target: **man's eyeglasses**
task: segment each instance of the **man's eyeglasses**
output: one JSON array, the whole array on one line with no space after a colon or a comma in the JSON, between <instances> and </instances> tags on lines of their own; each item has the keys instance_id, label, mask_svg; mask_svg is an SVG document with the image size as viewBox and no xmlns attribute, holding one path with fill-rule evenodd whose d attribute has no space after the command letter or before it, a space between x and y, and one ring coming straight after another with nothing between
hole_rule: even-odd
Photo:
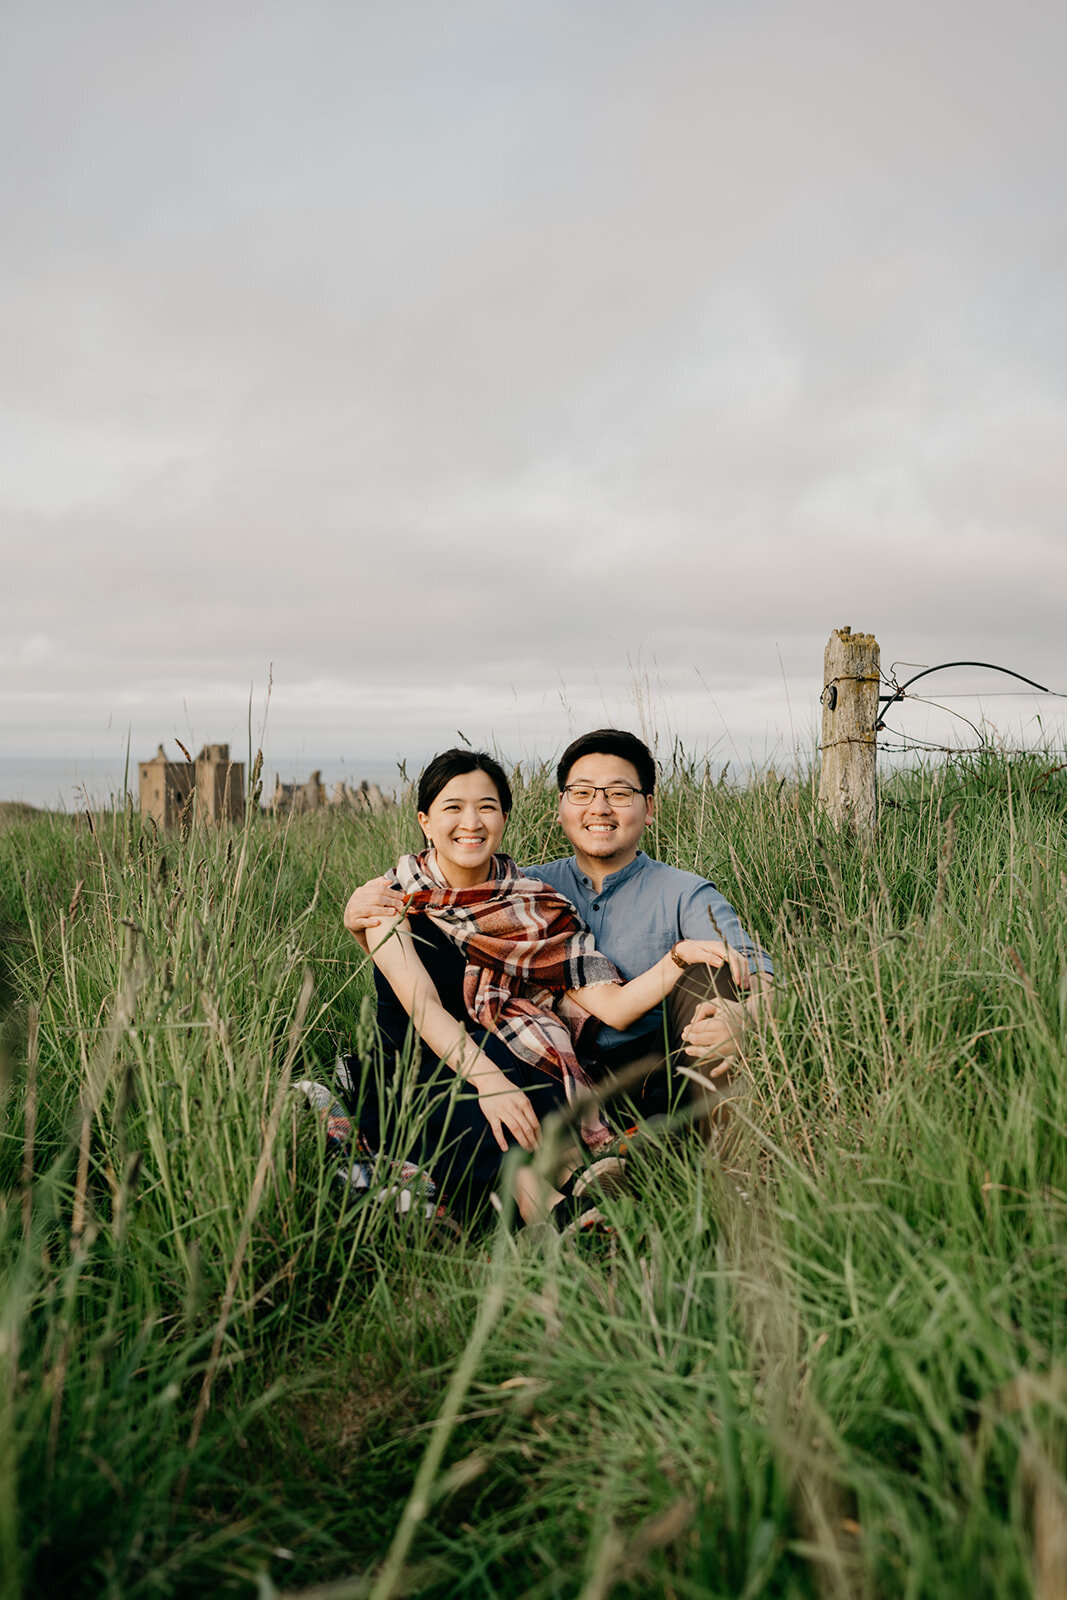
<instances>
[{"instance_id":1,"label":"man's eyeglasses","mask_svg":"<svg viewBox=\"0 0 1067 1600\"><path fill-rule=\"evenodd\" d=\"M577 805L586 805L593 801L597 793L603 793L607 802L611 806L622 809L632 805L637 795L645 792L629 785L615 784L604 786L596 786L584 783L568 784L561 791L570 803Z\"/></svg>"}]
</instances>

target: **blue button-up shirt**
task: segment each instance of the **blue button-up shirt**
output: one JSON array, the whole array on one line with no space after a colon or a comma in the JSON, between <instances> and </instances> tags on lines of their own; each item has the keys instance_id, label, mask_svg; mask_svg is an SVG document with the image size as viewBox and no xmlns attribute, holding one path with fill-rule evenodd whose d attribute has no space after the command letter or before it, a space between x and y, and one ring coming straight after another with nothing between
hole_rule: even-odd
<instances>
[{"instance_id":1,"label":"blue button-up shirt","mask_svg":"<svg viewBox=\"0 0 1067 1600\"><path fill-rule=\"evenodd\" d=\"M607 876L598 892L591 878L581 873L574 857L522 868L525 875L542 880L570 900L595 937L596 945L628 980L647 970L680 939L719 939L748 957L750 969L774 973L770 958L744 929L733 907L708 880L653 859L640 850L633 861L617 872ZM602 1024L597 1040L607 1050L661 1027L661 1007L655 1008L622 1033Z\"/></svg>"}]
</instances>

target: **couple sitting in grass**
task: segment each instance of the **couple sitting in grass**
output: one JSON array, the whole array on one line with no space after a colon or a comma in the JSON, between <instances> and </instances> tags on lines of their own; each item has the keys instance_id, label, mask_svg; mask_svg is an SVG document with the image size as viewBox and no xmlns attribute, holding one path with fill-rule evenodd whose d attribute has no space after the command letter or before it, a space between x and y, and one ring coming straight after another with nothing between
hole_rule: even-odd
<instances>
[{"instance_id":1,"label":"couple sitting in grass","mask_svg":"<svg viewBox=\"0 0 1067 1600\"><path fill-rule=\"evenodd\" d=\"M768 955L745 933L733 909L709 881L650 859L638 846L654 809L655 762L646 745L631 733L606 728L574 740L559 762L560 823L575 852L572 857L521 869L500 851L512 798L499 763L484 753L451 749L433 759L420 778L417 803L426 849L352 893L344 924L374 960L379 1024L387 1061L410 1059L410 1031L416 1030L415 1084L365 1086L359 1126L370 1143L388 1146L397 1133L397 1104L416 1102L419 1149L404 1152L425 1165L453 1198L474 1199L495 1187L508 1149L538 1150L546 1117L573 1104L582 1142L562 1140L547 1175L535 1161L515 1167L515 1203L524 1222L550 1218L564 1231L600 1224L595 1197L620 1181L623 1164L592 1090L609 1082L624 1084L640 1117L663 1114L677 1093L672 1068L687 1057L724 1090L745 1024L769 995L772 969Z\"/></svg>"}]
</instances>

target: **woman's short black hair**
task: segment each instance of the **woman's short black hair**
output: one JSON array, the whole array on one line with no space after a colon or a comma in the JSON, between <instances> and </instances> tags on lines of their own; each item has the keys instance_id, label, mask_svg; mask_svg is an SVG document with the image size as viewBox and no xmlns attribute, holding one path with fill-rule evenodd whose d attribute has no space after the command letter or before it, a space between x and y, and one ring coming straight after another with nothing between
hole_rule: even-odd
<instances>
[{"instance_id":1,"label":"woman's short black hair","mask_svg":"<svg viewBox=\"0 0 1067 1600\"><path fill-rule=\"evenodd\" d=\"M634 734L623 730L604 728L583 735L573 741L564 751L557 768L557 783L561 793L567 783L571 770L577 761L590 754L604 754L613 755L630 763L638 774L641 791L648 796L654 794L656 778L655 760L648 746Z\"/></svg>"},{"instance_id":2,"label":"woman's short black hair","mask_svg":"<svg viewBox=\"0 0 1067 1600\"><path fill-rule=\"evenodd\" d=\"M424 814L444 787L454 778L471 772L484 771L496 787L503 813L508 816L512 808L512 795L507 777L501 765L488 753L469 749L451 748L434 756L423 771L419 780L417 794L417 810Z\"/></svg>"}]
</instances>

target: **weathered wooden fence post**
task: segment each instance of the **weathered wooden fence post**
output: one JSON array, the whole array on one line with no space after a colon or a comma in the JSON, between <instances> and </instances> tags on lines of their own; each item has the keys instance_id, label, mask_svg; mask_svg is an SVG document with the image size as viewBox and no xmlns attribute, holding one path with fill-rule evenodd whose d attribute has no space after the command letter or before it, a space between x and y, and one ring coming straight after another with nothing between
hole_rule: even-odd
<instances>
[{"instance_id":1,"label":"weathered wooden fence post","mask_svg":"<svg viewBox=\"0 0 1067 1600\"><path fill-rule=\"evenodd\" d=\"M874 635L852 632L850 626L834 630L825 649L819 803L838 826L850 823L858 835L873 840L876 824L876 752L880 673L880 650Z\"/></svg>"}]
</instances>

